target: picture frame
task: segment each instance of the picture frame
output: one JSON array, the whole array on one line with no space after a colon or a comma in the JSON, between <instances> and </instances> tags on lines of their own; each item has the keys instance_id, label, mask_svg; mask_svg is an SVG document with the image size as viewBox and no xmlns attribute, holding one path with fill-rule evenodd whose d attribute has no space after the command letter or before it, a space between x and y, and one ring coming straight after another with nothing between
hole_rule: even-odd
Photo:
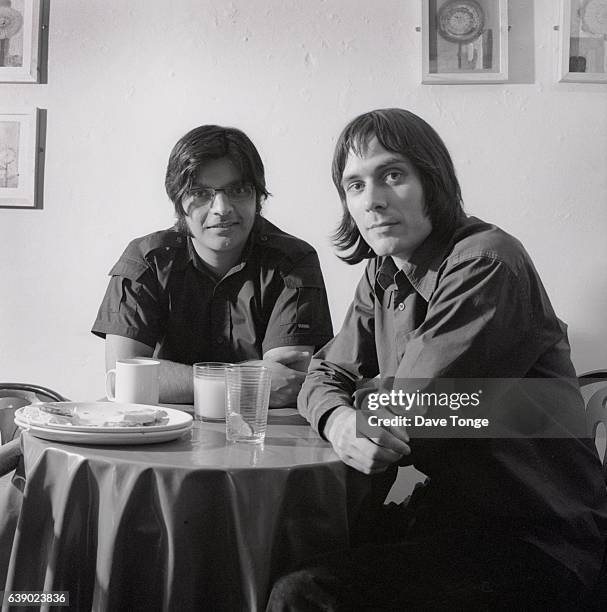
<instances>
[{"instance_id":1,"label":"picture frame","mask_svg":"<svg viewBox=\"0 0 607 612\"><path fill-rule=\"evenodd\" d=\"M503 83L508 81L508 0L422 0L422 84L432 84Z\"/></svg>"},{"instance_id":2,"label":"picture frame","mask_svg":"<svg viewBox=\"0 0 607 612\"><path fill-rule=\"evenodd\" d=\"M0 5L0 82L13 83L39 83L40 35L41 0L4 0Z\"/></svg>"},{"instance_id":3,"label":"picture frame","mask_svg":"<svg viewBox=\"0 0 607 612\"><path fill-rule=\"evenodd\" d=\"M561 0L561 13L559 27L560 49L558 67L558 78L560 82L574 82L607 83L607 0Z\"/></svg>"},{"instance_id":4,"label":"picture frame","mask_svg":"<svg viewBox=\"0 0 607 612\"><path fill-rule=\"evenodd\" d=\"M42 188L44 155L43 138L41 128L43 111L36 109L24 110L0 111L0 208L27 209L42 208Z\"/></svg>"}]
</instances>

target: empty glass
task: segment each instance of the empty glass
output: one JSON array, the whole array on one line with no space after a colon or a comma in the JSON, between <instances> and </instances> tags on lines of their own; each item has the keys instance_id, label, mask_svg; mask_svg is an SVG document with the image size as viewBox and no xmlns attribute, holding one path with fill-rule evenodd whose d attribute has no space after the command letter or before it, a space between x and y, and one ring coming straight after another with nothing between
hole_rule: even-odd
<instances>
[{"instance_id":1,"label":"empty glass","mask_svg":"<svg viewBox=\"0 0 607 612\"><path fill-rule=\"evenodd\" d=\"M261 443L264 441L267 424L271 377L271 370L264 366L242 364L230 366L226 370L226 437L229 442Z\"/></svg>"}]
</instances>

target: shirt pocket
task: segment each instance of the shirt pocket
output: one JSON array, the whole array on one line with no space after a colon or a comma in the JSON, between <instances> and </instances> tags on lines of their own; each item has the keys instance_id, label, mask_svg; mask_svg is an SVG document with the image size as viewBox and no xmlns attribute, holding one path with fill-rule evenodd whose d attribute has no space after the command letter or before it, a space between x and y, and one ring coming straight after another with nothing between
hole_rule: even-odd
<instances>
[{"instance_id":1,"label":"shirt pocket","mask_svg":"<svg viewBox=\"0 0 607 612\"><path fill-rule=\"evenodd\" d=\"M142 261L121 258L112 268L109 273L109 276L120 276L133 281L138 281L143 275L148 268L148 266Z\"/></svg>"},{"instance_id":2,"label":"shirt pocket","mask_svg":"<svg viewBox=\"0 0 607 612\"><path fill-rule=\"evenodd\" d=\"M123 312L130 313L130 317L136 316L141 317L140 307L151 301L156 301L149 287L143 281L144 275L149 269L145 263L140 261L121 258L112 268L109 273L111 279L108 287L107 306L109 311L115 313Z\"/></svg>"},{"instance_id":3,"label":"shirt pocket","mask_svg":"<svg viewBox=\"0 0 607 612\"><path fill-rule=\"evenodd\" d=\"M320 319L326 299L325 287L321 276L313 271L303 274L299 272L297 276L291 275L284 277L285 293L280 316L280 323L285 333L308 333L322 327Z\"/></svg>"}]
</instances>

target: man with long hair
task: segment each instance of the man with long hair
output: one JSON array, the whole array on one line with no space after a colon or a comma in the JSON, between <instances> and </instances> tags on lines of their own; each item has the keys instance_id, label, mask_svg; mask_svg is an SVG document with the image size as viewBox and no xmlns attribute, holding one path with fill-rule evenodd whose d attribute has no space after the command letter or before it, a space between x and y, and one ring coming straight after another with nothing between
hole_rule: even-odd
<instances>
[{"instance_id":1,"label":"man with long hair","mask_svg":"<svg viewBox=\"0 0 607 612\"><path fill-rule=\"evenodd\" d=\"M607 530L607 494L596 450L585 434L583 406L571 361L565 326L558 319L528 254L517 240L495 226L464 214L460 189L449 152L435 130L417 115L397 108L363 113L345 128L336 145L332 175L344 210L334 241L348 263L368 262L341 330L314 358L298 399L299 410L331 444L343 462L366 474L379 474L411 463L428 477L423 486L417 486L405 507L373 517L379 528L373 542L315 561L310 567L283 577L273 588L269 610L370 610L583 609L600 573ZM476 380L481 392L459 394L457 405L422 405L424 396L438 398L442 387L464 391L467 378ZM486 427L494 417L499 428L477 436L474 428L458 433L461 422ZM478 407L484 388L504 391ZM373 393L364 391L371 378Z\"/></svg>"}]
</instances>

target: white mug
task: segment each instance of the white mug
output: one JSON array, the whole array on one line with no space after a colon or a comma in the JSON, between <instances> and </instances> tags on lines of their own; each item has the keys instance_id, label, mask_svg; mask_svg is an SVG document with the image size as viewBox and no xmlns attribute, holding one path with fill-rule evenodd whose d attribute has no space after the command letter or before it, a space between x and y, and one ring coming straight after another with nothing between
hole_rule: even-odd
<instances>
[{"instance_id":1,"label":"white mug","mask_svg":"<svg viewBox=\"0 0 607 612\"><path fill-rule=\"evenodd\" d=\"M106 372L106 394L109 400L124 403L132 403L152 405L157 405L159 400L159 370L160 362L152 359L120 359L116 361L116 367ZM114 378L114 384L111 383Z\"/></svg>"}]
</instances>

